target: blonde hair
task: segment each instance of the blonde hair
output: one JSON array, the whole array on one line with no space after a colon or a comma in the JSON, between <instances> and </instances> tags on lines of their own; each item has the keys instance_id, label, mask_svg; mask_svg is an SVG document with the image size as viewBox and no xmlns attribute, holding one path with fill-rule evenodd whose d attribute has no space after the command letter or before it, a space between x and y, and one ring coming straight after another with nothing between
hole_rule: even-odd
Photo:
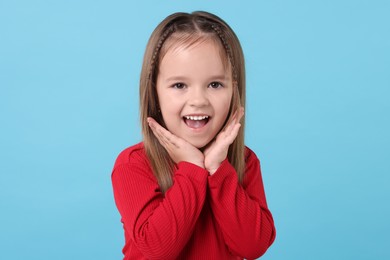
<instances>
[{"instance_id":1,"label":"blonde hair","mask_svg":"<svg viewBox=\"0 0 390 260\"><path fill-rule=\"evenodd\" d=\"M154 30L148 42L144 57L140 80L140 116L144 145L145 150L151 165L154 174L157 179L162 192L167 191L172 185L172 176L175 164L165 149L159 142L150 129L146 121L147 117L153 117L159 124L166 127L159 109L156 87L159 65L167 50L177 43L184 44L193 44L198 41L206 38L214 40L220 47L222 56L225 64L230 64L233 82L233 92L231 106L227 118L230 118L234 112L241 106L245 107L245 73L244 58L241 46L237 37L231 28L220 18L208 12L197 11L192 13L174 13L163 20ZM230 145L228 153L228 159L236 171L240 182L242 182L245 168L245 158L244 153L245 149L244 140L244 120L242 118L240 131L234 142Z\"/></svg>"}]
</instances>

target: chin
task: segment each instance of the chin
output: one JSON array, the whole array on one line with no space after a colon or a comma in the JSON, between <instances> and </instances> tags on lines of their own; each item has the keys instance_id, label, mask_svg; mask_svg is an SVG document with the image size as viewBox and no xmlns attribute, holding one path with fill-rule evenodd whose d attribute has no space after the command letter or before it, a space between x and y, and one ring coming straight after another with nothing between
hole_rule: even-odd
<instances>
[{"instance_id":1,"label":"chin","mask_svg":"<svg viewBox=\"0 0 390 260\"><path fill-rule=\"evenodd\" d=\"M203 141L188 141L190 144L197 148L201 150L205 149L211 141L212 140L207 140Z\"/></svg>"}]
</instances>

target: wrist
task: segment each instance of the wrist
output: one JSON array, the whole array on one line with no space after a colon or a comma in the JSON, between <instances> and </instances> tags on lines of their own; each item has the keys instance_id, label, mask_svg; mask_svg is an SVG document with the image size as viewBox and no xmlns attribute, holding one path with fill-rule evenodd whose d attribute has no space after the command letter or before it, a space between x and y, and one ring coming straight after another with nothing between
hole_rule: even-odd
<instances>
[{"instance_id":1,"label":"wrist","mask_svg":"<svg viewBox=\"0 0 390 260\"><path fill-rule=\"evenodd\" d=\"M197 166L203 169L206 169L204 163L200 161L188 160L182 160L179 162L186 162Z\"/></svg>"},{"instance_id":2,"label":"wrist","mask_svg":"<svg viewBox=\"0 0 390 260\"><path fill-rule=\"evenodd\" d=\"M220 165L220 164L216 165L212 166L214 167L207 167L206 170L210 173L208 174L213 175L218 169Z\"/></svg>"}]
</instances>

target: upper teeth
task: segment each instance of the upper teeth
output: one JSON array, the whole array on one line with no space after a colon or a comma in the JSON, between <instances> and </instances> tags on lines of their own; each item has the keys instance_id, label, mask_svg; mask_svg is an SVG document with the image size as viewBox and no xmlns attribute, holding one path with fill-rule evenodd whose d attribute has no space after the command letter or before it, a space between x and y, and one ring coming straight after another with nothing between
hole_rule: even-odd
<instances>
[{"instance_id":1,"label":"upper teeth","mask_svg":"<svg viewBox=\"0 0 390 260\"><path fill-rule=\"evenodd\" d=\"M191 120L203 120L208 118L208 116L185 116L186 119Z\"/></svg>"}]
</instances>

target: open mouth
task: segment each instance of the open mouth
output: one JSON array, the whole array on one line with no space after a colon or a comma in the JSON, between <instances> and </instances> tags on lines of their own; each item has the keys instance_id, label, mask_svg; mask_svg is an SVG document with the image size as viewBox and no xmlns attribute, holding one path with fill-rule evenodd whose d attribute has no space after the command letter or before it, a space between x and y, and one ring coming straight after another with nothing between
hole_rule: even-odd
<instances>
[{"instance_id":1,"label":"open mouth","mask_svg":"<svg viewBox=\"0 0 390 260\"><path fill-rule=\"evenodd\" d=\"M208 122L210 118L209 116L184 116L183 119L186 125L191 128L196 129L198 129L204 127Z\"/></svg>"}]
</instances>

